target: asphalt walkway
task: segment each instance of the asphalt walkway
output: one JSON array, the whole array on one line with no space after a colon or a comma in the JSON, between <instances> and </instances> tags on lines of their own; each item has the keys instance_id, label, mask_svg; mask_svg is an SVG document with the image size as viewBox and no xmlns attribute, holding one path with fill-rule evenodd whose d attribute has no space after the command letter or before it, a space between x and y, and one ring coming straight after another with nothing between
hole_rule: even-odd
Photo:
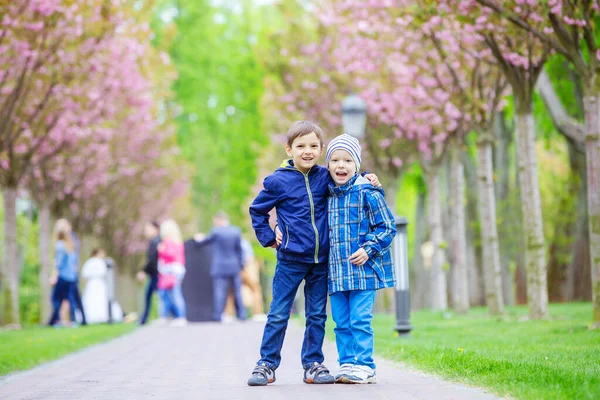
<instances>
[{"instance_id":1,"label":"asphalt walkway","mask_svg":"<svg viewBox=\"0 0 600 400\"><path fill-rule=\"evenodd\" d=\"M0 399L59 400L92 399L96 400L185 399L211 400L216 399L264 399L268 400L287 399L317 400L390 399L438 399L498 399L482 390L462 386L420 373L398 364L377 359L378 383L369 385L310 385L302 383L302 370L300 364L300 353L303 331L298 322L291 322L284 345L281 367L276 371L277 382L266 387L247 387L246 382L258 357L263 324L249 321L226 324L209 323L191 324L186 327L148 326L122 337L103 344L97 345L28 371L0 378ZM324 349L326 357L325 363L334 373L337 369L335 344L327 340Z\"/></svg>"}]
</instances>

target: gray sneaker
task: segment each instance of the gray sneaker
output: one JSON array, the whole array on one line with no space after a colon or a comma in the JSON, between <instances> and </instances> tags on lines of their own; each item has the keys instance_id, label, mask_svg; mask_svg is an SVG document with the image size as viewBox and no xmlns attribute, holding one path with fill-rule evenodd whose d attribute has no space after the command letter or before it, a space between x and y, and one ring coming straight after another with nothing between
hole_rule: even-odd
<instances>
[{"instance_id":1,"label":"gray sneaker","mask_svg":"<svg viewBox=\"0 0 600 400\"><path fill-rule=\"evenodd\" d=\"M304 370L304 377L303 382L311 384L331 384L335 382L334 377L330 373L328 369L322 364L315 362L312 367L308 368Z\"/></svg>"},{"instance_id":2,"label":"gray sneaker","mask_svg":"<svg viewBox=\"0 0 600 400\"><path fill-rule=\"evenodd\" d=\"M349 376L352 372L354 365L349 363L345 363L340 366L340 367L337 374L335 376L335 382L338 383L347 383L348 378Z\"/></svg>"},{"instance_id":3,"label":"gray sneaker","mask_svg":"<svg viewBox=\"0 0 600 400\"><path fill-rule=\"evenodd\" d=\"M367 366L361 365L355 365L349 376L348 374L346 383L361 384L371 384L377 382L375 369L373 369Z\"/></svg>"},{"instance_id":4,"label":"gray sneaker","mask_svg":"<svg viewBox=\"0 0 600 400\"><path fill-rule=\"evenodd\" d=\"M265 365L256 365L252 373L252 374L247 383L250 386L264 386L271 383L275 382L276 378L275 377L275 371Z\"/></svg>"}]
</instances>

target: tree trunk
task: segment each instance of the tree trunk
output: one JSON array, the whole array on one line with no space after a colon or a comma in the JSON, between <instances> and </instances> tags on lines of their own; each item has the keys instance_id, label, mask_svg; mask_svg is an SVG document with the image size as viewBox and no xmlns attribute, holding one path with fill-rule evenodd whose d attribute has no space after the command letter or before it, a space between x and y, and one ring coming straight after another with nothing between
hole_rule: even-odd
<instances>
[{"instance_id":1,"label":"tree trunk","mask_svg":"<svg viewBox=\"0 0 600 400\"><path fill-rule=\"evenodd\" d=\"M501 212L505 208L509 198L510 178L510 148L512 140L512 132L506 125L505 116L503 112L498 112L495 116L493 125L494 135L497 145L493 148L494 160L495 190L497 205L502 206L497 208L498 215L503 219L505 212ZM499 243L500 250L501 274L503 294L503 298L505 305L511 306L515 304L514 289L514 282L510 270L510 253L501 240Z\"/></svg>"},{"instance_id":2,"label":"tree trunk","mask_svg":"<svg viewBox=\"0 0 600 400\"><path fill-rule=\"evenodd\" d=\"M598 94L594 92L594 95L584 97L585 119L586 132L585 143L587 166L589 235L592 285L593 319L596 325L600 325L600 113L600 105Z\"/></svg>"},{"instance_id":3,"label":"tree trunk","mask_svg":"<svg viewBox=\"0 0 600 400\"><path fill-rule=\"evenodd\" d=\"M451 153L451 170L450 175L451 185L450 202L452 219L451 228L453 232L451 243L453 263L452 268L453 272L452 293L453 306L456 312L462 314L467 313L470 309L468 288L469 284L468 277L466 243L464 184L464 169L460 157L460 150L457 143Z\"/></svg>"},{"instance_id":4,"label":"tree trunk","mask_svg":"<svg viewBox=\"0 0 600 400\"><path fill-rule=\"evenodd\" d=\"M445 244L443 238L440 193L438 170L432 166L432 171L428 172L428 193L429 223L431 231L431 244L433 249L431 263L431 308L437 310L447 310L447 293L445 256L444 253Z\"/></svg>"},{"instance_id":5,"label":"tree trunk","mask_svg":"<svg viewBox=\"0 0 600 400\"><path fill-rule=\"evenodd\" d=\"M570 169L566 187L559 196L558 210L556 211L555 224L553 239L549 246L548 259L548 285L549 301L554 302L567 302L572 294L572 274L570 269L581 270L586 263L589 268L589 254L588 261L584 264L585 254L578 254L583 250L588 254L589 248L587 237L587 200L585 196L587 192L585 185L586 167L585 153L578 151L577 146L567 137ZM581 228L584 224L583 237L585 244L582 248L576 244L581 238ZM572 263L574 259L578 260L577 264ZM585 276L590 276L589 270Z\"/></svg>"},{"instance_id":6,"label":"tree trunk","mask_svg":"<svg viewBox=\"0 0 600 400\"><path fill-rule=\"evenodd\" d=\"M479 207L479 201L477 192L478 182L477 169L474 161L470 155L466 152L461 152L465 175L466 183L466 225L467 233L466 237L467 243L467 262L469 278L469 295L471 307L481 306L485 306L485 289L482 268L483 263L482 259L481 234L478 209Z\"/></svg>"},{"instance_id":7,"label":"tree trunk","mask_svg":"<svg viewBox=\"0 0 600 400\"><path fill-rule=\"evenodd\" d=\"M410 291L411 297L411 309L414 310L431 307L428 294L429 292L428 288L431 281L429 268L425 268L423 257L421 251L421 247L426 240L426 235L425 194L419 190L414 221L415 227L415 232L413 257L411 265L413 274L413 280L414 284Z\"/></svg>"},{"instance_id":8,"label":"tree trunk","mask_svg":"<svg viewBox=\"0 0 600 400\"><path fill-rule=\"evenodd\" d=\"M516 131L516 144L518 165L525 239L525 257L527 276L527 291L529 314L530 318L535 319L547 318L548 312L548 301L546 263L542 213L535 147L535 135L534 118L530 111L522 112L517 105L517 111L515 115Z\"/></svg>"},{"instance_id":9,"label":"tree trunk","mask_svg":"<svg viewBox=\"0 0 600 400\"><path fill-rule=\"evenodd\" d=\"M2 312L3 318L2 322L4 325L15 324L20 324L19 305L19 275L17 251L17 227L16 210L17 188L5 188L3 195L4 203L4 250L1 281L2 287Z\"/></svg>"},{"instance_id":10,"label":"tree trunk","mask_svg":"<svg viewBox=\"0 0 600 400\"><path fill-rule=\"evenodd\" d=\"M501 314L504 310L504 305L502 284L499 246L496 217L496 204L495 200L492 161L492 144L490 140L483 139L478 142L478 172L479 178L478 182L481 230L483 246L484 274L486 297L489 313L493 315Z\"/></svg>"},{"instance_id":11,"label":"tree trunk","mask_svg":"<svg viewBox=\"0 0 600 400\"><path fill-rule=\"evenodd\" d=\"M50 318L51 309L50 296L51 288L49 280L53 267L51 247L51 221L49 204L41 202L38 216L39 226L39 246L40 268L39 272L40 318L42 324Z\"/></svg>"}]
</instances>

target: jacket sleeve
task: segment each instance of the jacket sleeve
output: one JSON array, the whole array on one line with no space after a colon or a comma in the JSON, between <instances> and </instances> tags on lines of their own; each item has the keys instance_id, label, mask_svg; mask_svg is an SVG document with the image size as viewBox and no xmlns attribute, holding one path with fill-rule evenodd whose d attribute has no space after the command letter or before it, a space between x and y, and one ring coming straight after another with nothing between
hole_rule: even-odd
<instances>
[{"instance_id":1,"label":"jacket sleeve","mask_svg":"<svg viewBox=\"0 0 600 400\"><path fill-rule=\"evenodd\" d=\"M369 233L365 236L365 242L362 246L371 258L387 250L391 245L396 232L395 220L381 192L377 190L366 191L366 203L369 222L371 229Z\"/></svg>"},{"instance_id":2,"label":"jacket sleeve","mask_svg":"<svg viewBox=\"0 0 600 400\"><path fill-rule=\"evenodd\" d=\"M255 232L257 238L263 247L271 247L276 241L275 234L269 224L269 213L277 204L279 200L278 191L276 185L272 176L268 176L263 183L264 188L258 195L250 206L249 211L252 221L252 226Z\"/></svg>"}]
</instances>

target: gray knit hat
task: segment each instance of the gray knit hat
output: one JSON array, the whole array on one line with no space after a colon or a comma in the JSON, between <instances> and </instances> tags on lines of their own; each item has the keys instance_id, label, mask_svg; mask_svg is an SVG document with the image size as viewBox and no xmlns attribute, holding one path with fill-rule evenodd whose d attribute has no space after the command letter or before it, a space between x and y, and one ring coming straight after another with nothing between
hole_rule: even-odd
<instances>
[{"instance_id":1,"label":"gray knit hat","mask_svg":"<svg viewBox=\"0 0 600 400\"><path fill-rule=\"evenodd\" d=\"M359 141L354 137L347 134L342 134L332 139L327 148L326 153L326 164L328 165L333 152L340 149L347 151L352 157L356 165L357 173L360 169L361 159L361 147Z\"/></svg>"}]
</instances>

